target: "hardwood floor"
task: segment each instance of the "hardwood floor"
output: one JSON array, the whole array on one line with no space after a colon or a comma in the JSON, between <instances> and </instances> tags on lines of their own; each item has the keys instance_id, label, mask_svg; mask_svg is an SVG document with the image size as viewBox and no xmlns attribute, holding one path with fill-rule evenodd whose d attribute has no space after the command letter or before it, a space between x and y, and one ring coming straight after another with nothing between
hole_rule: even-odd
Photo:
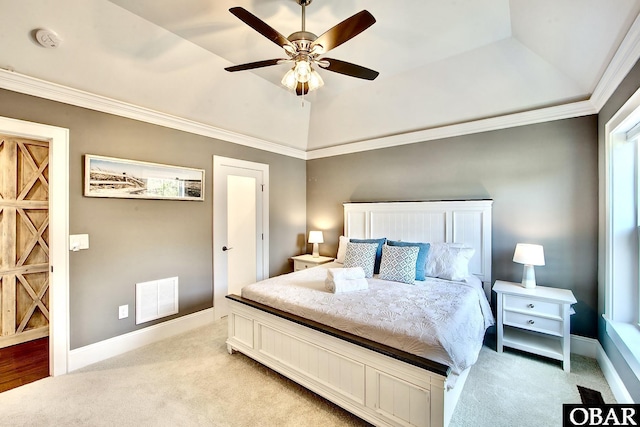
<instances>
[{"instance_id":1,"label":"hardwood floor","mask_svg":"<svg viewBox=\"0 0 640 427\"><path fill-rule=\"evenodd\" d=\"M22 344L12 346L0 349L0 393L49 376L49 338L45 337Z\"/></svg>"}]
</instances>

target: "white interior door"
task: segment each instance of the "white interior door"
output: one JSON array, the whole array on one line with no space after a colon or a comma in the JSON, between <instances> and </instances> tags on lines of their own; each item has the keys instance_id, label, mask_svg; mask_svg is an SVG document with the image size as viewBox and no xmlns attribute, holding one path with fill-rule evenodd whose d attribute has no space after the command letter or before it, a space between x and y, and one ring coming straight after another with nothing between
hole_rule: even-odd
<instances>
[{"instance_id":1,"label":"white interior door","mask_svg":"<svg viewBox=\"0 0 640 427\"><path fill-rule=\"evenodd\" d=\"M225 296L231 293L239 295L243 286L268 277L268 194L267 190L268 172L268 165L214 156L214 246L213 250L214 262L214 310L216 319L227 315L227 306Z\"/></svg>"}]
</instances>

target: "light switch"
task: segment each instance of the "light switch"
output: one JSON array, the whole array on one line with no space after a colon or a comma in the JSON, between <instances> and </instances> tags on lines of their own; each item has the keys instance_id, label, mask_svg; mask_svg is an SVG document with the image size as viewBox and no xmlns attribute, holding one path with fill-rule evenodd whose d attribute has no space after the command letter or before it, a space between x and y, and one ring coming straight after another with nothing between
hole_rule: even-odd
<instances>
[{"instance_id":1,"label":"light switch","mask_svg":"<svg viewBox=\"0 0 640 427\"><path fill-rule=\"evenodd\" d=\"M88 234L80 234L76 235L69 235L70 243L69 241L71 251L78 251L84 249L89 249L89 238Z\"/></svg>"}]
</instances>

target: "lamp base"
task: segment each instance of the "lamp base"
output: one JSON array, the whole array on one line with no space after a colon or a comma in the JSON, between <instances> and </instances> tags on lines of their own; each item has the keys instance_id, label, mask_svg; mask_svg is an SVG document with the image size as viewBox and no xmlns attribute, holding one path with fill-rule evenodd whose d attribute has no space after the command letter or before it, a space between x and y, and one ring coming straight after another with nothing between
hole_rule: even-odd
<instances>
[{"instance_id":1,"label":"lamp base","mask_svg":"<svg viewBox=\"0 0 640 427\"><path fill-rule=\"evenodd\" d=\"M525 263L523 270L522 285L523 287L528 289L532 289L536 287L536 283L534 267L533 265L526 265Z\"/></svg>"},{"instance_id":2,"label":"lamp base","mask_svg":"<svg viewBox=\"0 0 640 427\"><path fill-rule=\"evenodd\" d=\"M317 243L313 243L312 257L315 258L319 258L319 244Z\"/></svg>"}]
</instances>

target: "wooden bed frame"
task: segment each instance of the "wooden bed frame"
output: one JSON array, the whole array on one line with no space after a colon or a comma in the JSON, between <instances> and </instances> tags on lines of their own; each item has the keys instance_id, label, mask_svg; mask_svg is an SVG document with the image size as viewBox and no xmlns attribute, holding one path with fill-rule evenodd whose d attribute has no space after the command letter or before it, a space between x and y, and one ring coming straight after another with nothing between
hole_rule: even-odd
<instances>
[{"instance_id":1,"label":"wooden bed frame","mask_svg":"<svg viewBox=\"0 0 640 427\"><path fill-rule=\"evenodd\" d=\"M265 365L371 423L380 426L425 426L443 427L448 425L470 369L465 370L451 387L450 367L275 309L235 295L228 295L229 308L227 348L229 352L238 351ZM345 221L344 226L345 236L355 238L369 238L386 237L392 240L463 243L476 249L476 253L470 263L470 271L483 281L486 290L491 281L491 200L475 201L404 202L384 203L346 203L344 207Z\"/></svg>"}]
</instances>

